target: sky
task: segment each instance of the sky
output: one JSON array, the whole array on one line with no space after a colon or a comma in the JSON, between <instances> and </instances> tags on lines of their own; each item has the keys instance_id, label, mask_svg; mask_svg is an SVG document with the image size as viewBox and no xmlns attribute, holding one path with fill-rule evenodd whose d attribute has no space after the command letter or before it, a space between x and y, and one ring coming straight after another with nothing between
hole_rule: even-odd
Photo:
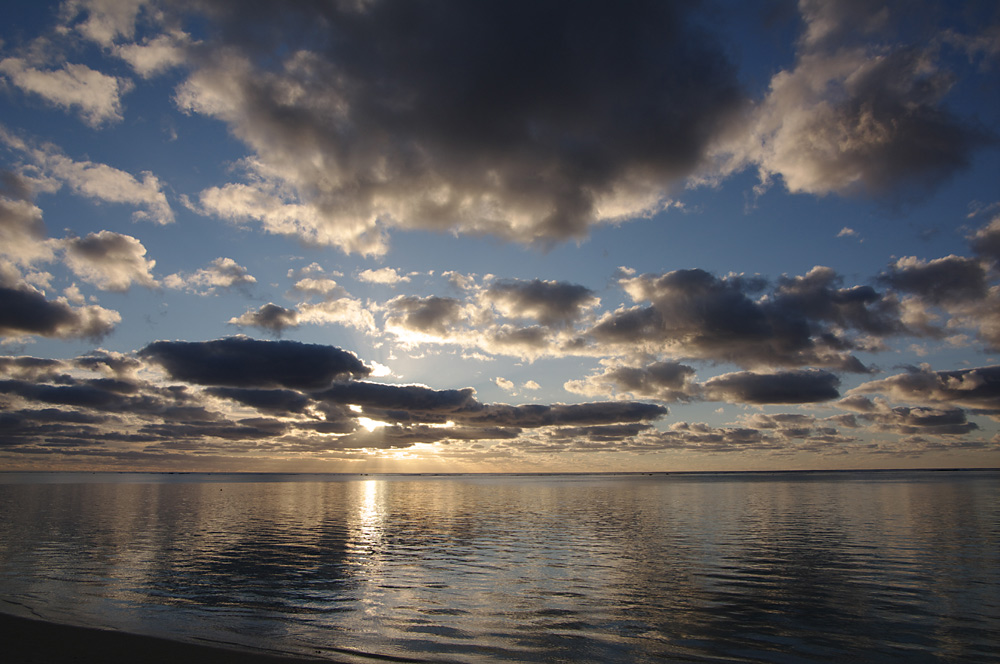
<instances>
[{"instance_id":1,"label":"sky","mask_svg":"<svg viewBox=\"0 0 1000 664\"><path fill-rule=\"evenodd\" d=\"M1000 4L984 1L616 2L365 0L282 2L267 0L9 0L0 10L0 469L321 472L557 472L999 467L1000 449Z\"/></svg>"}]
</instances>

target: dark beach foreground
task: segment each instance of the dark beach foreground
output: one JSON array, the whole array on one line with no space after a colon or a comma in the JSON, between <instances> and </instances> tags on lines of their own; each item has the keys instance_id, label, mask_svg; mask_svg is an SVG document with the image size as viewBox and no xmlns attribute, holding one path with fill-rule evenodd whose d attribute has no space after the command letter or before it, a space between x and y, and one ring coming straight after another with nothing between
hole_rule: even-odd
<instances>
[{"instance_id":1,"label":"dark beach foreground","mask_svg":"<svg viewBox=\"0 0 1000 664\"><path fill-rule=\"evenodd\" d=\"M139 662L146 664L203 664L300 664L331 660L327 659L314 659L279 653L265 653L240 649L181 642L153 637L99 629L63 625L18 617L0 613L0 634L4 635L2 639L2 660L9 664L35 663L42 664L132 664Z\"/></svg>"}]
</instances>

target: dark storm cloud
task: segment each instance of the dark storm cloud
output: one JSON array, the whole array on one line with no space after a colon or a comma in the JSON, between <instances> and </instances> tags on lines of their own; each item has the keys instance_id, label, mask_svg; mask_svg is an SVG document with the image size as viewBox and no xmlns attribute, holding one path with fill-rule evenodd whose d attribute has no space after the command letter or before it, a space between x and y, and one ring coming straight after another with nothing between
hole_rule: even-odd
<instances>
[{"instance_id":1,"label":"dark storm cloud","mask_svg":"<svg viewBox=\"0 0 1000 664\"><path fill-rule=\"evenodd\" d=\"M29 287L12 288L0 286L0 336L19 337L25 335L35 335L65 339L80 338L99 340L111 332L120 320L119 313L94 305L74 308L62 300L47 300L44 294Z\"/></svg>"},{"instance_id":2,"label":"dark storm cloud","mask_svg":"<svg viewBox=\"0 0 1000 664\"><path fill-rule=\"evenodd\" d=\"M841 381L833 374L825 371L811 370L807 371L788 371L771 374L757 374L749 372L741 372L725 374L710 379L703 384L706 398L712 400L760 404L814 403L835 399L840 396L837 387Z\"/></svg>"},{"instance_id":3,"label":"dark storm cloud","mask_svg":"<svg viewBox=\"0 0 1000 664\"><path fill-rule=\"evenodd\" d=\"M138 353L141 358L161 365L173 379L212 386L275 388L282 387L296 389L313 390L328 387L335 379L366 376L371 372L354 354L334 347L288 341L260 341L242 337L230 337L222 339L204 342L159 341L149 344Z\"/></svg>"},{"instance_id":4,"label":"dark storm cloud","mask_svg":"<svg viewBox=\"0 0 1000 664\"><path fill-rule=\"evenodd\" d=\"M220 48L201 43L193 52L198 68L178 94L183 106L224 118L270 168L298 190L299 197L329 216L305 221L302 233L352 249L371 251L377 224L493 233L516 241L557 240L584 235L595 221L638 215L656 206L667 185L691 173L701 163L710 140L744 102L735 71L717 40L703 29L696 4L636 0L618 4L542 2L519 0L445 3L427 0L332 3L255 2L251 5L207 0L196 4L209 19L205 26ZM212 190L202 202L222 213L237 188ZM302 155L321 155L321 163Z\"/></svg>"},{"instance_id":5,"label":"dark storm cloud","mask_svg":"<svg viewBox=\"0 0 1000 664\"><path fill-rule=\"evenodd\" d=\"M981 299L986 296L988 288L986 271L978 260L951 255L946 257L928 261L922 261L912 257L899 259L891 266L889 271L880 276L880 281L900 291L916 294L933 304L942 304L951 302Z\"/></svg>"},{"instance_id":6,"label":"dark storm cloud","mask_svg":"<svg viewBox=\"0 0 1000 664\"><path fill-rule=\"evenodd\" d=\"M485 297L507 317L531 318L546 326L562 326L574 324L584 311L597 305L599 301L594 292L584 286L563 282L535 279L530 281L512 280L500 280L493 283L486 289Z\"/></svg>"},{"instance_id":7,"label":"dark storm cloud","mask_svg":"<svg viewBox=\"0 0 1000 664\"><path fill-rule=\"evenodd\" d=\"M679 270L660 275L652 274L620 281L634 300L651 304L622 309L605 315L588 333L594 340L644 351L691 358L731 362L748 368L813 365L834 368L844 371L863 372L868 370L849 351L865 347L847 332L854 331L878 336L905 332L894 300L867 287L839 288L837 275L828 268L816 267L803 277L781 278L771 294L760 298L768 283L762 279L733 276L719 278L699 269Z\"/></svg>"}]
</instances>

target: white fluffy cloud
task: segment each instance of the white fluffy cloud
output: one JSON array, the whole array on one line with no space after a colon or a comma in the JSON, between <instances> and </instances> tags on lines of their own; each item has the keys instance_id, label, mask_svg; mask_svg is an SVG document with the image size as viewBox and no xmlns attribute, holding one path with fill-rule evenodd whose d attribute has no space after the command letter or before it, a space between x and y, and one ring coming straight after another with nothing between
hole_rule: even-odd
<instances>
[{"instance_id":1,"label":"white fluffy cloud","mask_svg":"<svg viewBox=\"0 0 1000 664\"><path fill-rule=\"evenodd\" d=\"M121 97L132 88L132 83L126 79L107 75L80 64L67 63L58 69L49 70L36 68L22 58L13 57L0 60L0 73L18 87L27 92L38 95L50 103L63 108L77 111L85 122L94 127L122 119Z\"/></svg>"},{"instance_id":2,"label":"white fluffy cloud","mask_svg":"<svg viewBox=\"0 0 1000 664\"><path fill-rule=\"evenodd\" d=\"M145 171L140 174L141 179L125 171L106 164L87 160L77 161L70 158L54 145L44 144L38 146L0 127L0 142L24 156L30 168L38 171L45 180L44 185L50 190L57 189L60 184L65 184L76 194L99 202L132 205L140 208L131 215L136 220L147 220L159 224L168 224L174 221L174 214L158 179L153 173Z\"/></svg>"},{"instance_id":3,"label":"white fluffy cloud","mask_svg":"<svg viewBox=\"0 0 1000 664\"><path fill-rule=\"evenodd\" d=\"M164 285L169 288L207 295L214 293L218 289L247 288L256 283L256 278L249 274L246 268L236 263L232 258L220 257L213 260L209 266L198 270L192 273L175 273L164 278Z\"/></svg>"},{"instance_id":4,"label":"white fluffy cloud","mask_svg":"<svg viewBox=\"0 0 1000 664\"><path fill-rule=\"evenodd\" d=\"M402 282L409 282L410 278L404 275L400 275L394 268L385 267L376 270L368 269L361 271L358 275L359 280L370 283L389 285L395 285Z\"/></svg>"},{"instance_id":5,"label":"white fluffy cloud","mask_svg":"<svg viewBox=\"0 0 1000 664\"><path fill-rule=\"evenodd\" d=\"M130 38L134 35L136 18L143 6L148 4L147 0L65 0L60 7L60 12L64 26L70 26L83 36L105 47L110 47L118 37Z\"/></svg>"},{"instance_id":6,"label":"white fluffy cloud","mask_svg":"<svg viewBox=\"0 0 1000 664\"><path fill-rule=\"evenodd\" d=\"M145 40L141 43L133 43L120 45L115 47L115 54L130 64L137 74L145 78L149 78L186 62L188 56L185 49L189 40L187 34L175 31Z\"/></svg>"}]
</instances>

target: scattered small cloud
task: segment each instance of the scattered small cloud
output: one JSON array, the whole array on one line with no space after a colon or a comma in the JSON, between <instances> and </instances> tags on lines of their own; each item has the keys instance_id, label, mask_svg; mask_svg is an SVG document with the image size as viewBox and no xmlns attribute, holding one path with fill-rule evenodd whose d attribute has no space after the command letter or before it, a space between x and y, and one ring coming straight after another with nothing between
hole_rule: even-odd
<instances>
[{"instance_id":1,"label":"scattered small cloud","mask_svg":"<svg viewBox=\"0 0 1000 664\"><path fill-rule=\"evenodd\" d=\"M192 273L175 273L164 278L163 283L168 288L206 295L214 294L218 289L230 289L245 290L256 283L256 279L243 267L230 258L221 257L213 260L208 267L200 269Z\"/></svg>"},{"instance_id":2,"label":"scattered small cloud","mask_svg":"<svg viewBox=\"0 0 1000 664\"><path fill-rule=\"evenodd\" d=\"M375 270L368 269L361 271L358 275L359 280L365 282L392 286L410 281L410 277L406 276L402 276L393 268L386 267Z\"/></svg>"}]
</instances>

